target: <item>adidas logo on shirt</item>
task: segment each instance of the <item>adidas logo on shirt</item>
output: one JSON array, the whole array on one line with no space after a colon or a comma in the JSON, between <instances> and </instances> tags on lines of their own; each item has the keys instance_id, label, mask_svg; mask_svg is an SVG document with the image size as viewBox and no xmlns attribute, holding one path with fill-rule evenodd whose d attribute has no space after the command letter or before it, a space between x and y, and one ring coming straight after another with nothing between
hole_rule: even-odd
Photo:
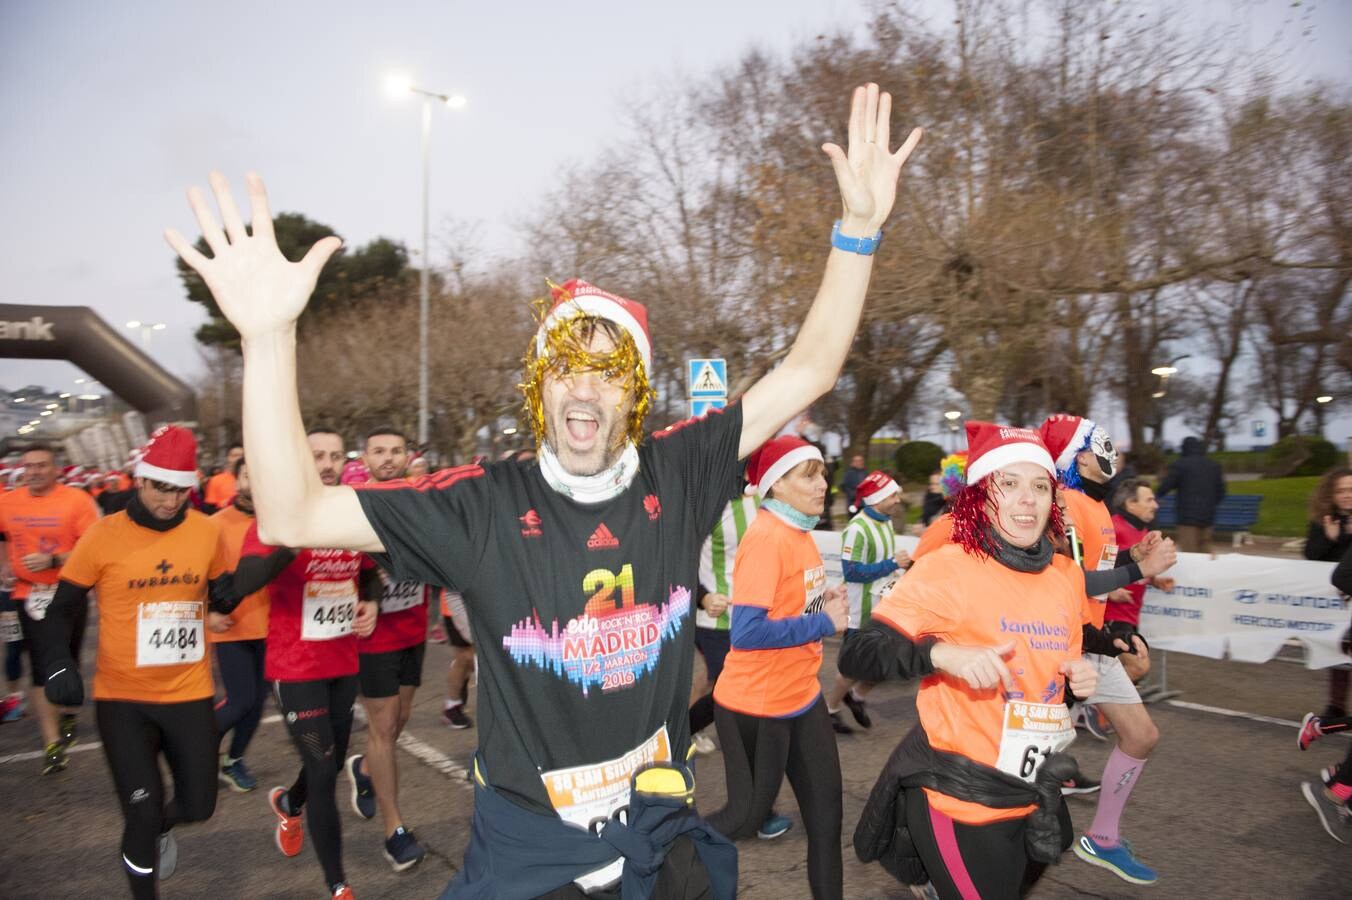
<instances>
[{"instance_id":1,"label":"adidas logo on shirt","mask_svg":"<svg viewBox=\"0 0 1352 900\"><path fill-rule=\"evenodd\" d=\"M618 548L620 543L603 521L592 534L587 541L587 547L593 550Z\"/></svg>"}]
</instances>

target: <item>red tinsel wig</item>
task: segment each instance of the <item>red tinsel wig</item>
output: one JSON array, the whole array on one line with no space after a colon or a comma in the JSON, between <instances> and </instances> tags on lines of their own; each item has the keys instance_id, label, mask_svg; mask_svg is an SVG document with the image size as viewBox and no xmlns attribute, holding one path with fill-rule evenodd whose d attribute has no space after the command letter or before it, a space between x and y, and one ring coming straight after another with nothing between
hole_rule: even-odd
<instances>
[{"instance_id":1,"label":"red tinsel wig","mask_svg":"<svg viewBox=\"0 0 1352 900\"><path fill-rule=\"evenodd\" d=\"M995 473L991 473L973 484L969 484L951 500L951 513L953 524L953 541L962 546L967 553L980 556L994 556L996 551L995 533L997 529L989 516L988 503L999 499L992 493L1001 490L995 482ZM1046 534L1055 547L1065 538L1065 521L1057 501L1057 486L1053 478L1051 503Z\"/></svg>"}]
</instances>

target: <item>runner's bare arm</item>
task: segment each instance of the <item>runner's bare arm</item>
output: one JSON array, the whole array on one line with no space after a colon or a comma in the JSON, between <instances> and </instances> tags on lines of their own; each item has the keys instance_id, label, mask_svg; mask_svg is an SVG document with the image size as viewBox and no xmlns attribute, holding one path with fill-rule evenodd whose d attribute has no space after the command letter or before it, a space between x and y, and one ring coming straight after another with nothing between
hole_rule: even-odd
<instances>
[{"instance_id":1,"label":"runner's bare arm","mask_svg":"<svg viewBox=\"0 0 1352 900\"><path fill-rule=\"evenodd\" d=\"M241 334L244 363L244 442L254 494L260 537L265 543L291 547L324 547L376 552L384 550L350 487L324 487L315 471L300 412L296 382L296 322L313 292L320 270L342 243L336 236L320 239L299 263L289 262L278 249L264 186L257 174L247 176L253 231L249 234L223 175L213 171L209 180L222 216L219 225L202 192L196 186L188 191L189 203L213 256L200 254L176 229L164 233L170 245L203 279L222 311Z\"/></svg>"},{"instance_id":2,"label":"runner's bare arm","mask_svg":"<svg viewBox=\"0 0 1352 900\"><path fill-rule=\"evenodd\" d=\"M872 270L873 257L832 248L821 285L793 345L783 362L749 389L742 402L743 420L738 456L743 459L772 436L793 417L834 386L858 325ZM872 83L856 88L852 97L848 134L848 152L833 143L822 146L834 168L842 198L841 233L849 237L873 237L887 220L894 203L900 170L922 137L922 130L916 127L896 152L889 152L891 97Z\"/></svg>"}]
</instances>

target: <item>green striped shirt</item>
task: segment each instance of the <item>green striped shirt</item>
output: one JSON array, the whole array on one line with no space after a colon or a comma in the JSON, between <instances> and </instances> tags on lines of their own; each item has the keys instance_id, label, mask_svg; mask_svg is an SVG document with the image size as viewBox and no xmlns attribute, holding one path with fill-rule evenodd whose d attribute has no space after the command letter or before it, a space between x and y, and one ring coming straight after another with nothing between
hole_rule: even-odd
<instances>
[{"instance_id":1,"label":"green striped shirt","mask_svg":"<svg viewBox=\"0 0 1352 900\"><path fill-rule=\"evenodd\" d=\"M872 564L893 558L896 552L896 535L891 520L877 521L861 510L848 523L842 535L842 559L865 564ZM861 628L868 622L873 606L881 596L884 588L897 577L895 572L874 581L866 583L846 582L850 612L850 628Z\"/></svg>"},{"instance_id":2,"label":"green striped shirt","mask_svg":"<svg viewBox=\"0 0 1352 900\"><path fill-rule=\"evenodd\" d=\"M699 576L701 584L708 592L722 594L731 598L733 589L733 576L736 548L756 514L759 506L754 496L743 496L728 503L701 550ZM696 623L698 627L721 630L730 629L730 609L715 618L696 608Z\"/></svg>"}]
</instances>

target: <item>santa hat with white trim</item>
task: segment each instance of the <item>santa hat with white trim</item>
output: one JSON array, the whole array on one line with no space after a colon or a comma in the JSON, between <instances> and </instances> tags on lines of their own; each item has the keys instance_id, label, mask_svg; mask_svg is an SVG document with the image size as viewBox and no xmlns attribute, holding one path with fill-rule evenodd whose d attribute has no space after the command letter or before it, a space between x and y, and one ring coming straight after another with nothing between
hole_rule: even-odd
<instances>
[{"instance_id":1,"label":"santa hat with white trim","mask_svg":"<svg viewBox=\"0 0 1352 900\"><path fill-rule=\"evenodd\" d=\"M1053 458L1057 471L1065 471L1071 468L1077 454L1088 445L1096 423L1086 418L1065 414L1055 414L1048 417L1042 424L1039 430L1042 438Z\"/></svg>"},{"instance_id":2,"label":"santa hat with white trim","mask_svg":"<svg viewBox=\"0 0 1352 900\"><path fill-rule=\"evenodd\" d=\"M197 441L190 430L176 426L162 426L153 433L148 442L141 450L133 472L135 476L185 488L198 486L197 461Z\"/></svg>"},{"instance_id":3,"label":"santa hat with white trim","mask_svg":"<svg viewBox=\"0 0 1352 900\"><path fill-rule=\"evenodd\" d=\"M551 327L563 319L579 315L593 316L611 322L621 328L633 338L646 369L651 373L651 347L646 308L640 303L612 294L579 279L572 279L561 285L551 287L553 304L541 323L536 340L537 353L543 354L546 348L545 337Z\"/></svg>"},{"instance_id":4,"label":"santa hat with white trim","mask_svg":"<svg viewBox=\"0 0 1352 900\"><path fill-rule=\"evenodd\" d=\"M1037 431L1030 429L969 420L965 425L968 443L967 484L974 485L986 476L1006 466L1020 462L1032 462L1047 470L1052 479L1056 477L1055 466L1051 454Z\"/></svg>"},{"instance_id":5,"label":"santa hat with white trim","mask_svg":"<svg viewBox=\"0 0 1352 900\"><path fill-rule=\"evenodd\" d=\"M853 501L853 508L857 510L867 506L875 506L892 495L900 492L901 488L899 484L884 472L876 470L869 473L856 489Z\"/></svg>"},{"instance_id":6,"label":"santa hat with white trim","mask_svg":"<svg viewBox=\"0 0 1352 900\"><path fill-rule=\"evenodd\" d=\"M747 465L747 481L762 498L766 496L773 484L800 463L811 460L824 461L821 452L816 446L794 435L782 435L767 442L750 455Z\"/></svg>"}]
</instances>

